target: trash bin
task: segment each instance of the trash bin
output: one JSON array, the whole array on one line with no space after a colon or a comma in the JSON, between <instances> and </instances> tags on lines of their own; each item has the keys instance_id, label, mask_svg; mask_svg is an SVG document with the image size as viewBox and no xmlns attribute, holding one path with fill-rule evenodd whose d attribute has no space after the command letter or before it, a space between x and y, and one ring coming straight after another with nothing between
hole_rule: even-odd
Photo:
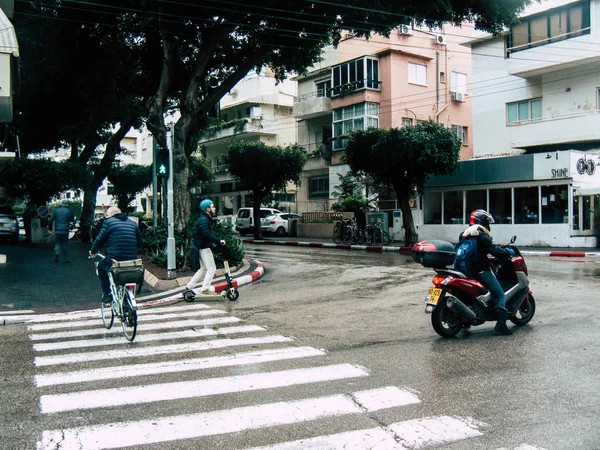
<instances>
[{"instance_id":1,"label":"trash bin","mask_svg":"<svg viewBox=\"0 0 600 450\"><path fill-rule=\"evenodd\" d=\"M291 237L297 237L298 235L298 225L299 219L288 219L288 235Z\"/></svg>"}]
</instances>

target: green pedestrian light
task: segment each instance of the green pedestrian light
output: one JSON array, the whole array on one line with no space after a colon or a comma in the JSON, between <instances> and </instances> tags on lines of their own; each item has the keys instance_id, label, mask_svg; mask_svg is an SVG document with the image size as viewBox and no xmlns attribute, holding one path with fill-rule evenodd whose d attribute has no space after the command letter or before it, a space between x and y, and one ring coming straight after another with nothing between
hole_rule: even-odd
<instances>
[{"instance_id":1,"label":"green pedestrian light","mask_svg":"<svg viewBox=\"0 0 600 450\"><path fill-rule=\"evenodd\" d=\"M162 148L156 153L156 166L157 176L165 179L169 177L169 150Z\"/></svg>"}]
</instances>

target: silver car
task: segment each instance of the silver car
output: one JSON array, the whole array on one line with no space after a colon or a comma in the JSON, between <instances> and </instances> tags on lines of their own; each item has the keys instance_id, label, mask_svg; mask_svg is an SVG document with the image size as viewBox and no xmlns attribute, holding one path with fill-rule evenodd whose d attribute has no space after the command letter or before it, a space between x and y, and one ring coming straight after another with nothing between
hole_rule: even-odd
<instances>
[{"instance_id":1,"label":"silver car","mask_svg":"<svg viewBox=\"0 0 600 450\"><path fill-rule=\"evenodd\" d=\"M289 220L292 219L302 220L302 216L297 214L289 213L278 213L269 216L261 220L261 229L263 232L276 234L278 236L283 236L289 233Z\"/></svg>"},{"instance_id":2,"label":"silver car","mask_svg":"<svg viewBox=\"0 0 600 450\"><path fill-rule=\"evenodd\" d=\"M16 215L11 207L7 205L0 205L0 239L7 239L14 242L18 242L19 236L19 227Z\"/></svg>"}]
</instances>

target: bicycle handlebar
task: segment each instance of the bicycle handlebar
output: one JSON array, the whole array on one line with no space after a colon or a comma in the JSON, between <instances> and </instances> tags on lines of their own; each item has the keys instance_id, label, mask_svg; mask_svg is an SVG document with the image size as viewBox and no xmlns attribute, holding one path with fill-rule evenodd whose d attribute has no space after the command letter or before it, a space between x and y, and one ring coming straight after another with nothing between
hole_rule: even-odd
<instances>
[{"instance_id":1,"label":"bicycle handlebar","mask_svg":"<svg viewBox=\"0 0 600 450\"><path fill-rule=\"evenodd\" d=\"M102 254L100 253L95 253L97 254L88 256L88 259L92 259L97 256L103 259L107 258Z\"/></svg>"}]
</instances>

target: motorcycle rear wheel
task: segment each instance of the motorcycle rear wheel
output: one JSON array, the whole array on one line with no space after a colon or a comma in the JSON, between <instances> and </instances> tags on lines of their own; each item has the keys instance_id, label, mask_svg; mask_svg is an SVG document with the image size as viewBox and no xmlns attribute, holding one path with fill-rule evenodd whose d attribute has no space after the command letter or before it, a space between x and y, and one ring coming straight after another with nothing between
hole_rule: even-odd
<instances>
[{"instance_id":1,"label":"motorcycle rear wheel","mask_svg":"<svg viewBox=\"0 0 600 450\"><path fill-rule=\"evenodd\" d=\"M526 298L521 305L514 316L509 319L512 323L518 326L522 326L527 324L533 317L536 309L534 296L530 292Z\"/></svg>"},{"instance_id":2,"label":"motorcycle rear wheel","mask_svg":"<svg viewBox=\"0 0 600 450\"><path fill-rule=\"evenodd\" d=\"M452 337L457 335L463 328L463 323L457 315L445 305L445 299L440 299L441 305L435 308L432 314L431 319L432 325L437 334L443 337Z\"/></svg>"}]
</instances>

